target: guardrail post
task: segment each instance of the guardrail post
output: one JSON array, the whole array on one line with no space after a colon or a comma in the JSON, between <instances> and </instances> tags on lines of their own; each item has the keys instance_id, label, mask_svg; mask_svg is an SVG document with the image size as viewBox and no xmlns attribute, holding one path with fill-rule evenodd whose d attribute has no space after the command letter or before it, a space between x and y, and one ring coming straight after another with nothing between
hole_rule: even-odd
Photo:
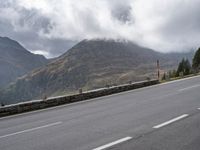
<instances>
[{"instance_id":1,"label":"guardrail post","mask_svg":"<svg viewBox=\"0 0 200 150\"><path fill-rule=\"evenodd\" d=\"M42 98L44 102L46 99L47 101L47 95L45 93Z\"/></svg>"},{"instance_id":2,"label":"guardrail post","mask_svg":"<svg viewBox=\"0 0 200 150\"><path fill-rule=\"evenodd\" d=\"M83 92L81 88L79 90L79 94L83 94L81 93Z\"/></svg>"},{"instance_id":3,"label":"guardrail post","mask_svg":"<svg viewBox=\"0 0 200 150\"><path fill-rule=\"evenodd\" d=\"M3 107L5 106L5 104L1 102L1 105L0 106Z\"/></svg>"},{"instance_id":4,"label":"guardrail post","mask_svg":"<svg viewBox=\"0 0 200 150\"><path fill-rule=\"evenodd\" d=\"M107 83L106 88L110 88L110 84L109 86Z\"/></svg>"}]
</instances>

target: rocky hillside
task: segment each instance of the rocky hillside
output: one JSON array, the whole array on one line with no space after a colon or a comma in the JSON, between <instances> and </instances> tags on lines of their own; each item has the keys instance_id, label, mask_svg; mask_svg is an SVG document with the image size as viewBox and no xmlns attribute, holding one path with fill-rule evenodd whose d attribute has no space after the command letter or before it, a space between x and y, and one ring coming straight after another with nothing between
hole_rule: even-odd
<instances>
[{"instance_id":1,"label":"rocky hillside","mask_svg":"<svg viewBox=\"0 0 200 150\"><path fill-rule=\"evenodd\" d=\"M57 95L65 93L70 93L77 92L78 88L83 88L84 90L88 90L96 88L105 87L105 85L110 85L126 83L130 81L144 80L148 77L155 77L156 71L156 60L159 59L162 65L161 65L163 69L171 68L176 67L179 60L174 59L170 59L168 55L156 52L150 49L144 48L130 42L111 41L97 40L84 40L76 45L61 56L50 63L44 67L31 72L23 77L19 79L13 84L7 88L1 91L0 101L3 101L5 103L12 103L29 100L37 98L41 98L44 94L48 96Z\"/></svg>"},{"instance_id":2,"label":"rocky hillside","mask_svg":"<svg viewBox=\"0 0 200 150\"><path fill-rule=\"evenodd\" d=\"M16 80L16 78L17 78L34 69L42 66L48 62L48 60L44 57L40 55L37 55L33 54L28 51L22 46L17 42L6 37L0 37L0 87L2 87L6 86L10 83Z\"/></svg>"}]
</instances>

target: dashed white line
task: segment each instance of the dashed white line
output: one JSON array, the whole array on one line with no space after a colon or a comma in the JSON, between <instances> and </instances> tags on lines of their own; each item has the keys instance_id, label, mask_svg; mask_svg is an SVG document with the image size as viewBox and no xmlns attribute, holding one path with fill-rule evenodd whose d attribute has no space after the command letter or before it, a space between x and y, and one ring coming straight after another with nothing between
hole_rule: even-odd
<instances>
[{"instance_id":1,"label":"dashed white line","mask_svg":"<svg viewBox=\"0 0 200 150\"><path fill-rule=\"evenodd\" d=\"M157 125L152 128L156 129L166 126L172 123L182 119L189 116L188 114L183 114L185 115L182 115L173 119L158 125Z\"/></svg>"},{"instance_id":2,"label":"dashed white line","mask_svg":"<svg viewBox=\"0 0 200 150\"><path fill-rule=\"evenodd\" d=\"M104 150L105 149L113 146L124 142L132 139L132 137L127 137L123 138L108 144L102 146L94 149L92 150Z\"/></svg>"},{"instance_id":3,"label":"dashed white line","mask_svg":"<svg viewBox=\"0 0 200 150\"><path fill-rule=\"evenodd\" d=\"M24 130L22 131L20 131L13 133L1 136L0 135L0 139L12 136L20 134L29 132L41 129L49 127L58 125L62 123L63 122L56 122L54 123L48 124L46 125L33 128Z\"/></svg>"}]
</instances>

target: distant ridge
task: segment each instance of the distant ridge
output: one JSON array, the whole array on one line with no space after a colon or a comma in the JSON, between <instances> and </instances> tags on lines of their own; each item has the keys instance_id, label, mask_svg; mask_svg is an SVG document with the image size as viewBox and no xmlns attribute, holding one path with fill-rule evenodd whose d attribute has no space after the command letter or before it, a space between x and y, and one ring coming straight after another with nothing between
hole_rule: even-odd
<instances>
[{"instance_id":1,"label":"distant ridge","mask_svg":"<svg viewBox=\"0 0 200 150\"><path fill-rule=\"evenodd\" d=\"M77 92L79 88L83 88L83 90L88 90L103 87L107 85L111 85L127 83L130 81L144 80L148 77L154 78L156 74L156 62L158 58L160 60L162 69L172 69L176 68L179 61L175 55L163 54L147 48L142 47L130 42L126 42L109 40L83 40L65 53L59 57L55 59L47 65L41 68L35 70L29 73L23 77L19 79L13 84L7 88L0 92L0 101L4 101L4 103L15 103L17 102L40 98L44 95L53 96L62 94L71 93ZM181 54L177 55L180 56Z\"/></svg>"},{"instance_id":2,"label":"distant ridge","mask_svg":"<svg viewBox=\"0 0 200 150\"><path fill-rule=\"evenodd\" d=\"M46 64L48 61L44 56L32 54L32 53L28 51L21 45L18 42L11 39L7 37L0 37L0 87L4 87L8 85L10 83L16 80L16 78L17 78L34 69L42 66Z\"/></svg>"}]
</instances>

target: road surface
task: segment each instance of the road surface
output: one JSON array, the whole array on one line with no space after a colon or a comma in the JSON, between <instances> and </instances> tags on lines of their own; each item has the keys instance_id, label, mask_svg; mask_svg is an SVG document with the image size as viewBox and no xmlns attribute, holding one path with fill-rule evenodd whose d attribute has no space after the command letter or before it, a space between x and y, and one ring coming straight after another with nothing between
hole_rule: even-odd
<instances>
[{"instance_id":1,"label":"road surface","mask_svg":"<svg viewBox=\"0 0 200 150\"><path fill-rule=\"evenodd\" d=\"M0 150L102 150L106 149L119 150L130 150L134 149L139 150L198 150L200 146L200 76L182 80L126 92L109 96L98 98L84 102L66 105L57 107L4 118L0 118Z\"/></svg>"}]
</instances>

